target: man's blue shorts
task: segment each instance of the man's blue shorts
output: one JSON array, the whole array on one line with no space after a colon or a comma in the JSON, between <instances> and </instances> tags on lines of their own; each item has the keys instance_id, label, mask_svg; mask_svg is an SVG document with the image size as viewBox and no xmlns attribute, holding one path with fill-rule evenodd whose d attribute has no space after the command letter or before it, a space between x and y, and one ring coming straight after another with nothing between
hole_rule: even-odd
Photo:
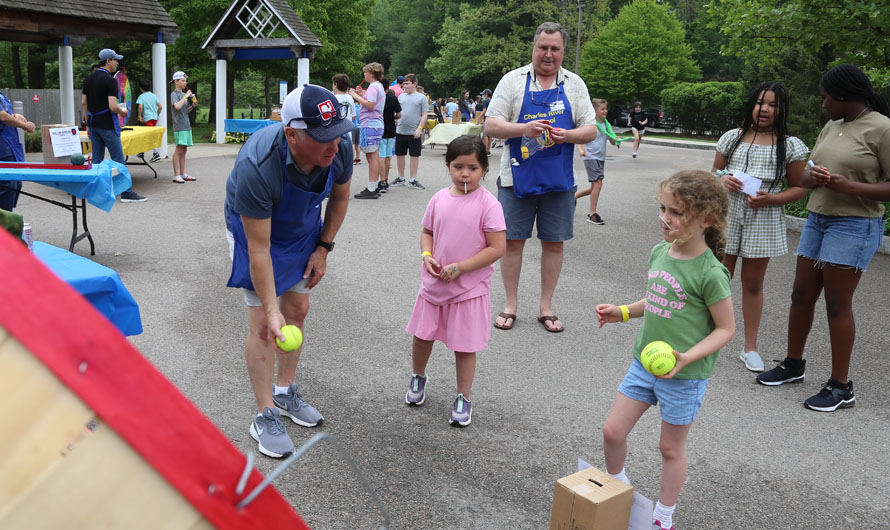
<instances>
[{"instance_id":1,"label":"man's blue shorts","mask_svg":"<svg viewBox=\"0 0 890 530\"><path fill-rule=\"evenodd\" d=\"M502 187L499 178L497 182L498 192L498 200L503 208L506 224L506 240L522 240L531 238L533 226L537 225L537 233L540 240L548 242L563 242L573 238L574 196L577 187L565 192L554 192L521 198L516 197L513 191L513 187Z\"/></svg>"}]
</instances>

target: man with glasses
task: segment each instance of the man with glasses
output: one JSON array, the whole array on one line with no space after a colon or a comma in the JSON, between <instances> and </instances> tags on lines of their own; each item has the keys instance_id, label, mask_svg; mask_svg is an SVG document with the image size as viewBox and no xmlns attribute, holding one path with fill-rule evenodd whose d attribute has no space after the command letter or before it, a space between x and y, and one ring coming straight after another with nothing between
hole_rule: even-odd
<instances>
[{"instance_id":1,"label":"man with glasses","mask_svg":"<svg viewBox=\"0 0 890 530\"><path fill-rule=\"evenodd\" d=\"M304 401L294 380L301 349L285 352L277 347L275 339L286 339L280 329L289 323L302 329L309 307L309 293L322 279L326 270L328 253L334 249L334 239L345 217L353 166L353 150L349 135L356 126L347 118L348 110L328 89L308 84L294 90L286 97L281 112L283 127L267 127L253 134L241 149L226 185L225 214L232 269L227 286L241 288L248 308L249 330L245 345L246 363L257 406L249 432L259 445L259 452L278 459L293 452L294 446L285 429L281 416L287 416L300 426L313 427L322 423L323 415ZM321 203L329 197L322 220Z\"/></svg>"},{"instance_id":2,"label":"man with glasses","mask_svg":"<svg viewBox=\"0 0 890 530\"><path fill-rule=\"evenodd\" d=\"M555 315L552 308L552 298L561 270L563 258L563 242L573 238L574 194L575 189L573 167L574 144L585 144L596 137L595 115L584 80L561 67L565 48L566 32L558 23L546 22L537 27L534 38L532 63L505 74L497 85L485 115L485 135L507 140L498 177L498 199L503 206L507 227L507 250L501 261L502 277L506 293L506 306L495 321L495 328L512 329L518 304L518 288L525 240L530 238L534 224L542 247L541 268L541 288L538 320L546 331L556 333L564 330L564 325ZM522 137L533 139L540 137L542 149L531 152L522 145Z\"/></svg>"}]
</instances>

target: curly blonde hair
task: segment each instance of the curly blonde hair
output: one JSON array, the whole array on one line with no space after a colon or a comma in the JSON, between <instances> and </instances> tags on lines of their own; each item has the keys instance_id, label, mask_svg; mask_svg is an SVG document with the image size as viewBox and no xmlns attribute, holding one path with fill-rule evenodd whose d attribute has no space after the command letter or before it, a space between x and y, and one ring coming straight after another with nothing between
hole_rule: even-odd
<instances>
[{"instance_id":1,"label":"curly blonde hair","mask_svg":"<svg viewBox=\"0 0 890 530\"><path fill-rule=\"evenodd\" d=\"M363 72L370 72L378 82L382 79L384 75L384 69L381 64L376 62L366 64L363 68Z\"/></svg>"},{"instance_id":2,"label":"curly blonde hair","mask_svg":"<svg viewBox=\"0 0 890 530\"><path fill-rule=\"evenodd\" d=\"M727 221L726 220L729 207L728 195L720 181L707 171L699 170L682 170L659 182L657 198L660 199L665 190L671 192L674 196L685 208L684 214L687 222L706 221L712 223L704 232L705 241L718 260L722 260L725 254Z\"/></svg>"}]
</instances>

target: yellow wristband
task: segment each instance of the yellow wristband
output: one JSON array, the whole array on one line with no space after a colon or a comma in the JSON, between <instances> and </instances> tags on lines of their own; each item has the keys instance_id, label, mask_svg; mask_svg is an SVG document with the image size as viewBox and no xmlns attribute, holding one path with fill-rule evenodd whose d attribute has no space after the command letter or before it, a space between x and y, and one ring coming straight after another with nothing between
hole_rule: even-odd
<instances>
[{"instance_id":1,"label":"yellow wristband","mask_svg":"<svg viewBox=\"0 0 890 530\"><path fill-rule=\"evenodd\" d=\"M622 316L622 322L627 322L629 319L629 310L627 305L621 305L620 308Z\"/></svg>"},{"instance_id":2,"label":"yellow wristband","mask_svg":"<svg viewBox=\"0 0 890 530\"><path fill-rule=\"evenodd\" d=\"M429 251L424 251L421 256L422 260L427 256L428 256L432 257L432 253Z\"/></svg>"}]
</instances>

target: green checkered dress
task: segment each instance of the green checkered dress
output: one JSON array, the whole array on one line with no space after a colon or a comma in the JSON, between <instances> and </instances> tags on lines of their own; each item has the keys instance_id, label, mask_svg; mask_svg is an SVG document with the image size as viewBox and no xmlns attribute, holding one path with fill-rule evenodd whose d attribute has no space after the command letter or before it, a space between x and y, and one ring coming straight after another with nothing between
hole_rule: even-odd
<instances>
[{"instance_id":1,"label":"green checkered dress","mask_svg":"<svg viewBox=\"0 0 890 530\"><path fill-rule=\"evenodd\" d=\"M728 220L726 253L745 258L767 258L782 255L788 252L785 220L783 207L771 205L756 209L750 208L747 204L747 195L743 192L729 192L730 203ZM776 152L774 146L743 143L738 145L725 169L731 172L742 171L762 180L761 190L767 192L775 179ZM806 160L810 151L799 138L789 136L786 140L786 165L794 162ZM725 132L717 144L717 151L726 156L740 133L740 128ZM778 182L771 193L776 193L782 189L782 184ZM787 173L782 171L782 179Z\"/></svg>"}]
</instances>

